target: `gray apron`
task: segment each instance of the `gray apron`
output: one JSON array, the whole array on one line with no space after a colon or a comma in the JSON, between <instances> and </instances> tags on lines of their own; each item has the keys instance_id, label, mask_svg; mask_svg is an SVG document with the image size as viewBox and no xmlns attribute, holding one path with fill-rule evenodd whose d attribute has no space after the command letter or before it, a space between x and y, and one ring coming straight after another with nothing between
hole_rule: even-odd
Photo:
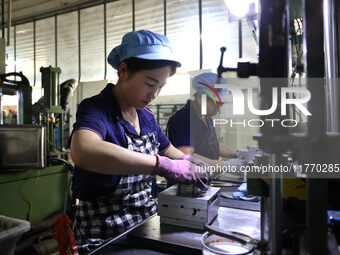
<instances>
[{"instance_id":1,"label":"gray apron","mask_svg":"<svg viewBox=\"0 0 340 255\"><path fill-rule=\"evenodd\" d=\"M77 246L80 251L89 251L116 235L123 232L141 222L157 212L157 201L151 197L151 184L154 176L140 174L138 175L130 174L128 175L122 175L120 180L112 194L91 201L81 200L77 208L75 218L74 229ZM156 139L156 132L151 132L146 135L140 136L129 133L122 125L125 130L125 136L127 140L128 148L130 150L150 155L158 153L159 144Z\"/></svg>"}]
</instances>

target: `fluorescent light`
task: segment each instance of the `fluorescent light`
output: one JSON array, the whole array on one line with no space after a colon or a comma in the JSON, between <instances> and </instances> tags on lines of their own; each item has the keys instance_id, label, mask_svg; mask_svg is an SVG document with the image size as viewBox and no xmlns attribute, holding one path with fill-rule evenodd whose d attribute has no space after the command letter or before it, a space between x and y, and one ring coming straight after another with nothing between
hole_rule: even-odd
<instances>
[{"instance_id":1,"label":"fluorescent light","mask_svg":"<svg viewBox=\"0 0 340 255\"><path fill-rule=\"evenodd\" d=\"M232 15L242 18L241 17L247 16L246 15L249 11L250 7L250 3L254 1L248 0L224 0L228 8Z\"/></svg>"}]
</instances>

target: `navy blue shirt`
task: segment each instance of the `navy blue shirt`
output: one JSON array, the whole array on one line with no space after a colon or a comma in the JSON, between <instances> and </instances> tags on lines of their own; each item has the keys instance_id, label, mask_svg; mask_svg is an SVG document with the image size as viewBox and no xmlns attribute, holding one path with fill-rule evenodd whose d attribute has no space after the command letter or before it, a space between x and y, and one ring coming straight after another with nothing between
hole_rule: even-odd
<instances>
[{"instance_id":1,"label":"navy blue shirt","mask_svg":"<svg viewBox=\"0 0 340 255\"><path fill-rule=\"evenodd\" d=\"M127 148L127 143L123 126L129 132L138 135L132 125L123 118L120 108L112 92L114 84L108 84L103 91L99 94L90 98L84 99L79 105L76 116L76 121L73 126L73 131L80 129L86 129L95 132L103 141L107 141L118 145ZM74 198L87 199L94 199L98 197L112 193L120 179L120 175L106 175L93 172L75 166L72 189ZM170 146L170 142L161 130L156 121L153 114L149 109L146 108L141 110L137 110L140 126L140 136L145 135L151 132L156 132L156 139L160 144L159 153L163 152Z\"/></svg>"},{"instance_id":2,"label":"navy blue shirt","mask_svg":"<svg viewBox=\"0 0 340 255\"><path fill-rule=\"evenodd\" d=\"M219 148L219 144L215 130L213 126L213 122L211 117L206 117L206 124L201 120L194 108L189 107L192 101L188 100L185 106L180 109L172 116L170 118L167 126L168 136L171 142L176 148L183 147L193 147L195 153L199 154L205 157L212 159L218 159L220 152Z\"/></svg>"}]
</instances>

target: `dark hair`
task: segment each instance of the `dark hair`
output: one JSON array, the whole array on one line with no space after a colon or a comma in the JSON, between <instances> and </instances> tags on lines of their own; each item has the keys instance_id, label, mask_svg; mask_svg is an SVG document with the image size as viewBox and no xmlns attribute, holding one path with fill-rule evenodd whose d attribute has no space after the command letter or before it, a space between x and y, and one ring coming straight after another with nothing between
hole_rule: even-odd
<instances>
[{"instance_id":1,"label":"dark hair","mask_svg":"<svg viewBox=\"0 0 340 255\"><path fill-rule=\"evenodd\" d=\"M138 71L154 69L164 67L169 65L171 69L170 76L174 75L176 73L176 69L177 67L175 62L167 60L149 60L132 57L122 61L126 63L128 72L133 73L131 74L138 72Z\"/></svg>"}]
</instances>

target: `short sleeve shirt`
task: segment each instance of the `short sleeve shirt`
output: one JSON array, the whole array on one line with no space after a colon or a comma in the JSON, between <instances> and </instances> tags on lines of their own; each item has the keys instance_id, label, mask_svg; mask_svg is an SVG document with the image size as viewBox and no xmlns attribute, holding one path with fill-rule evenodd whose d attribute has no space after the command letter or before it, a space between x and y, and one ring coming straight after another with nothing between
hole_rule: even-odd
<instances>
[{"instance_id":1,"label":"short sleeve shirt","mask_svg":"<svg viewBox=\"0 0 340 255\"><path fill-rule=\"evenodd\" d=\"M195 110L190 107L191 102L192 101L188 100L185 106L178 111L169 119L167 127L168 132L168 136L171 142L176 148L185 147L193 147L195 153L196 153L211 159L218 159L220 152L219 148L219 144L213 123L211 117L206 117L206 126L203 122L198 116Z\"/></svg>"},{"instance_id":2,"label":"short sleeve shirt","mask_svg":"<svg viewBox=\"0 0 340 255\"><path fill-rule=\"evenodd\" d=\"M109 83L100 94L83 100L79 105L76 116L76 121L73 126L71 138L74 131L81 129L86 129L95 133L104 141L110 142L123 147L127 148L127 143L124 128L129 132L137 135L137 133L130 123L123 119L121 111L117 102L112 92L114 85ZM73 179L73 183L72 188L74 197L82 199L94 199L100 196L108 195L114 190L120 179L120 175L106 175L97 173L80 168L76 164ZM159 153L164 152L170 146L170 142L161 130L156 121L153 114L149 109L146 108L141 110L137 110L140 126L140 135L145 135L151 132L156 132L156 139L160 144Z\"/></svg>"}]
</instances>

